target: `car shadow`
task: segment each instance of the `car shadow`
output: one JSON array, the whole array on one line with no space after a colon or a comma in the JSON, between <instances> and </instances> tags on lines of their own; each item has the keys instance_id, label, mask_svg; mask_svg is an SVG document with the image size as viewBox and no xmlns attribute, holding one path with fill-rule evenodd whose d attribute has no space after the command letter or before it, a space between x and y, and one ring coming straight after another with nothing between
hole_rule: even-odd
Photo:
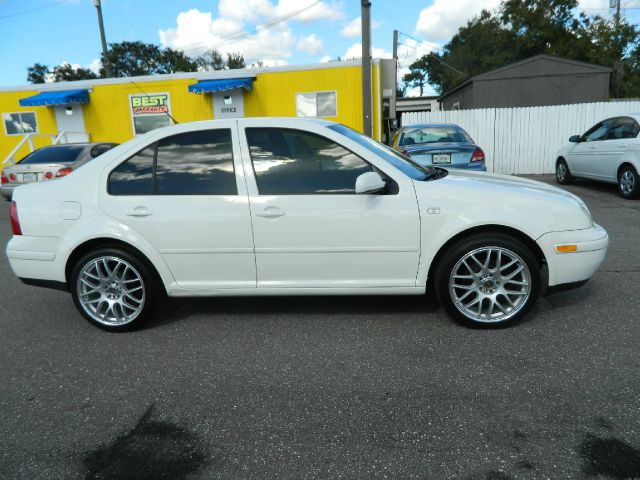
<instances>
[{"instance_id":1,"label":"car shadow","mask_svg":"<svg viewBox=\"0 0 640 480\"><path fill-rule=\"evenodd\" d=\"M301 315L374 315L378 316L391 315L402 315L431 314L437 312L440 306L435 297L424 295L382 295L378 296L303 296L241 297L165 298L159 304L153 319L144 328L150 329L180 321L195 315L238 316L259 318L268 315L276 315L280 317L297 317Z\"/></svg>"}]
</instances>

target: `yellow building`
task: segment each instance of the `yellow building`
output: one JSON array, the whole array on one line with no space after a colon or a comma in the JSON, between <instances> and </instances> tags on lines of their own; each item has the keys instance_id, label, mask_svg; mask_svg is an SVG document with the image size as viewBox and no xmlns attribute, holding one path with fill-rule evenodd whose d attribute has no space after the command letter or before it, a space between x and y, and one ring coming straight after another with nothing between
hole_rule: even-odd
<instances>
[{"instance_id":1,"label":"yellow building","mask_svg":"<svg viewBox=\"0 0 640 480\"><path fill-rule=\"evenodd\" d=\"M321 117L344 124L363 132L361 61L347 61L310 65L215 71L67 82L0 88L0 110L4 126L0 131L0 161L18 161L34 148L55 143L93 141L124 142L149 130L171 124L218 118L267 116L286 116ZM382 142L391 98L395 96L395 63L391 60L372 60L372 137Z\"/></svg>"}]
</instances>

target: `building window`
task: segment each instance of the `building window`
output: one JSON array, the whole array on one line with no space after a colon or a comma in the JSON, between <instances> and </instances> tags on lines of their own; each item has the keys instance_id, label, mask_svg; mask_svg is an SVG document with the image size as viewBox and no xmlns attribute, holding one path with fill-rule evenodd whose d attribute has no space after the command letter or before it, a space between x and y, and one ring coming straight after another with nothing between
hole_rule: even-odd
<instances>
[{"instance_id":1,"label":"building window","mask_svg":"<svg viewBox=\"0 0 640 480\"><path fill-rule=\"evenodd\" d=\"M170 110L170 98L168 93L153 93L155 94L135 95L130 95L130 105L134 135L138 135L143 134L155 129L171 125Z\"/></svg>"},{"instance_id":2,"label":"building window","mask_svg":"<svg viewBox=\"0 0 640 480\"><path fill-rule=\"evenodd\" d=\"M35 112L18 112L16 113L3 113L2 115L4 123L6 135L21 135L31 133L37 133L38 131L37 120Z\"/></svg>"},{"instance_id":3,"label":"building window","mask_svg":"<svg viewBox=\"0 0 640 480\"><path fill-rule=\"evenodd\" d=\"M298 117L333 117L337 116L337 95L335 91L330 91L326 92L314 92L300 93L296 94L296 113Z\"/></svg>"},{"instance_id":4,"label":"building window","mask_svg":"<svg viewBox=\"0 0 640 480\"><path fill-rule=\"evenodd\" d=\"M452 106L452 110L460 110L460 102L454 102Z\"/></svg>"}]
</instances>

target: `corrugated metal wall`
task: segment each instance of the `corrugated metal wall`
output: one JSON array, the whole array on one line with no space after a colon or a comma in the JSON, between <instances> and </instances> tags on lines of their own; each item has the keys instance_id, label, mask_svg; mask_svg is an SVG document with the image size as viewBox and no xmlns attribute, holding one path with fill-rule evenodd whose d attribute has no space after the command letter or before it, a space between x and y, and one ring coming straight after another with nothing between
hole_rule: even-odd
<instances>
[{"instance_id":1,"label":"corrugated metal wall","mask_svg":"<svg viewBox=\"0 0 640 480\"><path fill-rule=\"evenodd\" d=\"M464 128L484 151L487 157L487 169L491 172L507 174L536 174L553 173L557 150L567 144L569 136L583 133L597 122L606 118L632 113L640 112L640 101L622 101L538 107L487 109L427 112L408 112L402 114L402 126L423 123L454 123Z\"/></svg>"}]
</instances>

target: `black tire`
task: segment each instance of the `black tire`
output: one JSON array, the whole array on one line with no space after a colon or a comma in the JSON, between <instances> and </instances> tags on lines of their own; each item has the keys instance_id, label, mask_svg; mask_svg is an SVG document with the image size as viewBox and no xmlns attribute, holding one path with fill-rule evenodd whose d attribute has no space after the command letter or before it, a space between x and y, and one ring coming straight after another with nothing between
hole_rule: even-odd
<instances>
[{"instance_id":1,"label":"black tire","mask_svg":"<svg viewBox=\"0 0 640 480\"><path fill-rule=\"evenodd\" d=\"M637 199L640 195L640 179L636 170L631 166L625 166L620 170L618 177L618 185L621 196L627 199Z\"/></svg>"},{"instance_id":2,"label":"black tire","mask_svg":"<svg viewBox=\"0 0 640 480\"><path fill-rule=\"evenodd\" d=\"M508 235L499 233L484 233L462 239L450 247L437 264L434 277L434 287L440 302L452 317L464 325L474 327L502 327L513 324L524 317L539 297L541 286L541 266L530 249L520 241ZM468 304L474 304L474 299L479 299L480 313L473 319L462 304L465 300ZM472 253L480 263L490 262L483 273L483 267L469 259ZM524 268L511 279L505 279L518 269L521 264ZM496 304L504 312L492 316ZM512 267L508 267L509 258L518 260ZM506 262L503 270L498 264L498 258ZM515 282L526 282L528 286L523 285L517 286ZM470 261L474 266L470 272L466 265L470 265ZM484 305L487 305L487 314L483 317ZM459 276L454 280L454 268ZM461 279L465 272L469 279ZM458 289L456 282L462 283ZM476 311L477 302L472 309Z\"/></svg>"},{"instance_id":3,"label":"black tire","mask_svg":"<svg viewBox=\"0 0 640 480\"><path fill-rule=\"evenodd\" d=\"M559 158L556 163L556 180L558 184L564 185L568 185L572 183L576 179L572 175L566 162L563 158Z\"/></svg>"},{"instance_id":4,"label":"black tire","mask_svg":"<svg viewBox=\"0 0 640 480\"><path fill-rule=\"evenodd\" d=\"M132 330L139 327L151 314L158 294L156 278L147 264L128 251L115 247L106 247L93 250L80 258L73 268L69 281L69 287L76 307L89 323L99 328L112 332L119 332ZM95 284L101 290L109 289L113 285L112 290L92 292L90 287L85 287L86 284L80 281L80 276L84 269L100 263L100 272L90 271L90 273L101 278L106 277L101 280L95 280ZM99 319L102 309L98 303L98 312L92 311L93 307L84 305L81 296L87 301L97 299L101 299L102 304L108 304L104 316L108 314L109 303L104 295L110 295L110 300L121 305L112 307L113 321L108 318ZM112 277L108 274L110 268L117 272L124 272L122 281L118 280L116 274ZM126 286L130 286L131 290L124 291ZM106 280L107 276L111 277L108 285ZM139 307L135 311L129 305ZM88 289L83 293L82 288ZM122 318L116 319L117 314ZM103 259L107 266L105 269ZM141 300L141 304L135 303ZM87 279L86 274L83 278Z\"/></svg>"}]
</instances>

